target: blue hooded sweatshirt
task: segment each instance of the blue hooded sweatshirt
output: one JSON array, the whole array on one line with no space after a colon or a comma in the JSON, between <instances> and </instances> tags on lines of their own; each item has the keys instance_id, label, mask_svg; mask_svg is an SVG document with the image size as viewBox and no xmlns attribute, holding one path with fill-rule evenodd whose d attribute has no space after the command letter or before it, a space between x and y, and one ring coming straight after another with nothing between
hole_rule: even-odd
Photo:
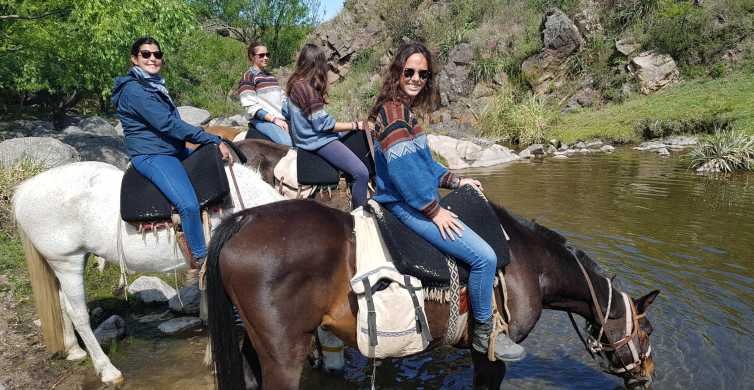
<instances>
[{"instance_id":1,"label":"blue hooded sweatshirt","mask_svg":"<svg viewBox=\"0 0 754 390\"><path fill-rule=\"evenodd\" d=\"M190 125L182 120L176 107L168 95L160 91L145 80L142 74L132 69L127 76L117 77L115 81L112 102L116 108L116 112L123 128L127 151L130 157L148 154L177 155L185 149L185 140L196 144L221 143L220 137L205 132L202 128Z\"/></svg>"}]
</instances>

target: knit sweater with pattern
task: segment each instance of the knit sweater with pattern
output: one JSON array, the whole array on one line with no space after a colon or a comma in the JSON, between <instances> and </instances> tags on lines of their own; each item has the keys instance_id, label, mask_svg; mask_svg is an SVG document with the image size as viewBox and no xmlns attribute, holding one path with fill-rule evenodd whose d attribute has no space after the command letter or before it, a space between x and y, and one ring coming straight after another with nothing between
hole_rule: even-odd
<instances>
[{"instance_id":1,"label":"knit sweater with pattern","mask_svg":"<svg viewBox=\"0 0 754 390\"><path fill-rule=\"evenodd\" d=\"M255 67L250 67L244 74L239 82L238 94L241 104L246 110L249 119L262 119L258 113L262 110L264 114L268 113L279 118L283 118L282 108L286 99L284 93L277 80L274 76Z\"/></svg>"},{"instance_id":2,"label":"knit sweater with pattern","mask_svg":"<svg viewBox=\"0 0 754 390\"><path fill-rule=\"evenodd\" d=\"M433 159L427 141L427 136L423 132L415 116L408 107L398 102L392 101L384 104L379 111L375 126L376 130L375 164L376 170L376 192L373 199L381 203L404 202L431 219L440 211L438 187L449 188L457 188L461 179Z\"/></svg>"},{"instance_id":3,"label":"knit sweater with pattern","mask_svg":"<svg viewBox=\"0 0 754 390\"><path fill-rule=\"evenodd\" d=\"M283 109L283 113L290 126L292 138L296 147L311 151L318 149L339 138L338 133L332 131L335 126L336 120L324 110L324 98L305 81L296 81L290 91L290 97Z\"/></svg>"}]
</instances>

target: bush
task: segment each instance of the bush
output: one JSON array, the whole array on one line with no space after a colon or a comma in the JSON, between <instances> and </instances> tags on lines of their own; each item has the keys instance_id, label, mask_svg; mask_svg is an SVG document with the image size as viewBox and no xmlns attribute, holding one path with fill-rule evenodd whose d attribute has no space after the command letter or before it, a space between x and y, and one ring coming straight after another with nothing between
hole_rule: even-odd
<instances>
[{"instance_id":1,"label":"bush","mask_svg":"<svg viewBox=\"0 0 754 390\"><path fill-rule=\"evenodd\" d=\"M28 161L24 161L10 168L0 168L0 236L7 238L12 238L15 234L15 230L12 206L12 197L16 186L25 180L41 172L43 169Z\"/></svg>"},{"instance_id":2,"label":"bush","mask_svg":"<svg viewBox=\"0 0 754 390\"><path fill-rule=\"evenodd\" d=\"M175 100L184 105L190 105L206 109L216 116L224 114L233 114L242 111L235 94L240 79L249 66L246 54L246 48L244 44L231 38L227 38L197 30L189 39L185 40L170 58L165 73L166 81Z\"/></svg>"},{"instance_id":3,"label":"bush","mask_svg":"<svg viewBox=\"0 0 754 390\"><path fill-rule=\"evenodd\" d=\"M690 161L690 168L702 168L703 170L715 172L732 172L736 170L743 170L754 171L754 137L740 131L730 130L720 130L712 134L702 138L697 146L686 156Z\"/></svg>"},{"instance_id":4,"label":"bush","mask_svg":"<svg viewBox=\"0 0 754 390\"><path fill-rule=\"evenodd\" d=\"M644 119L637 122L634 127L636 133L641 135L644 139L660 138L680 134L707 134L729 129L732 122L730 118L714 115L716 116L697 118L654 120L656 119Z\"/></svg>"},{"instance_id":5,"label":"bush","mask_svg":"<svg viewBox=\"0 0 754 390\"><path fill-rule=\"evenodd\" d=\"M492 103L482 115L481 122L483 135L515 144L526 145L543 142L547 139L549 127L557 117L557 113L549 108L541 97L529 94L518 100L511 91L503 89L495 97Z\"/></svg>"}]
</instances>

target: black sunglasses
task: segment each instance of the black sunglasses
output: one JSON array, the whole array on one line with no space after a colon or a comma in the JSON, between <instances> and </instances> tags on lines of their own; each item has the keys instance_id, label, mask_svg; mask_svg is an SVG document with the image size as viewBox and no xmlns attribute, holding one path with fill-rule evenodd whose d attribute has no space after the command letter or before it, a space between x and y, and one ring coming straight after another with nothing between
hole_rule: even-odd
<instances>
[{"instance_id":1,"label":"black sunglasses","mask_svg":"<svg viewBox=\"0 0 754 390\"><path fill-rule=\"evenodd\" d=\"M267 52L263 53L259 53L255 54L258 58L262 58L266 57L269 58L270 56L271 55Z\"/></svg>"},{"instance_id":2,"label":"black sunglasses","mask_svg":"<svg viewBox=\"0 0 754 390\"><path fill-rule=\"evenodd\" d=\"M410 68L404 68L403 71L403 76L407 79L411 79L417 71L417 70ZM418 70L418 75L421 80L425 80L429 79L430 75L430 71L428 70Z\"/></svg>"},{"instance_id":3,"label":"black sunglasses","mask_svg":"<svg viewBox=\"0 0 754 390\"><path fill-rule=\"evenodd\" d=\"M163 58L163 54L161 51L157 51L151 52L148 50L140 50L139 54L145 59L149 59L153 54L155 58L159 60Z\"/></svg>"}]
</instances>

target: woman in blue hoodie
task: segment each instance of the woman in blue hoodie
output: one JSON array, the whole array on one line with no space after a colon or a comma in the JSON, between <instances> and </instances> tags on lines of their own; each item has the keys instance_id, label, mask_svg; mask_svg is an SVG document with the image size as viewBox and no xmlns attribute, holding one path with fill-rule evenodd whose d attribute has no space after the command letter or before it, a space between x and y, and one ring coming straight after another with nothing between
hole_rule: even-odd
<instances>
[{"instance_id":1,"label":"woman in blue hoodie","mask_svg":"<svg viewBox=\"0 0 754 390\"><path fill-rule=\"evenodd\" d=\"M164 79L159 75L163 62L163 54L157 41L150 37L143 37L136 40L131 47L131 61L133 65L126 76L116 78L112 100L123 128L126 146L133 167L155 184L176 208L180 214L182 226L192 256L197 263L202 263L206 257L207 251L201 223L199 205L194 189L181 162L191 152L185 148L186 140L195 144L218 144L224 160L228 158L229 152L218 136L210 134L199 128L183 121L165 86Z\"/></svg>"}]
</instances>

